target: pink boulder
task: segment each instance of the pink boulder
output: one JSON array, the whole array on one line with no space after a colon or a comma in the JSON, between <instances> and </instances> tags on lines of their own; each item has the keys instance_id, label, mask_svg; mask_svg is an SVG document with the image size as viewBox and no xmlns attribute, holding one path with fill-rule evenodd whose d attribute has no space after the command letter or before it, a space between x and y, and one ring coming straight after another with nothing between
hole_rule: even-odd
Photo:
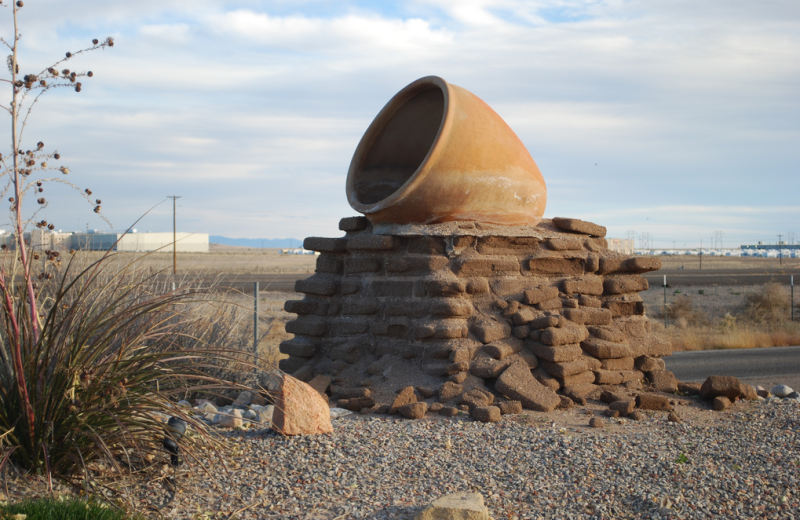
<instances>
[{"instance_id":1,"label":"pink boulder","mask_svg":"<svg viewBox=\"0 0 800 520\"><path fill-rule=\"evenodd\" d=\"M330 419L330 409L319 393L307 384L285 373L281 382L275 404L273 419L274 428L285 435L303 435L329 433L333 431Z\"/></svg>"}]
</instances>

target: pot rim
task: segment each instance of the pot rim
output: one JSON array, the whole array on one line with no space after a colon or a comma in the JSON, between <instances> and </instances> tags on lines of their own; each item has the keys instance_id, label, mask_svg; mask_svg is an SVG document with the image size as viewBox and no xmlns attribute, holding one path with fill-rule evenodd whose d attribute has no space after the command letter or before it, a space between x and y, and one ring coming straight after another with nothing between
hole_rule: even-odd
<instances>
[{"instance_id":1,"label":"pot rim","mask_svg":"<svg viewBox=\"0 0 800 520\"><path fill-rule=\"evenodd\" d=\"M350 164L347 175L346 188L348 201L352 208L364 214L376 213L401 201L412 192L414 187L422 181L431 164L435 162L442 148L440 144L444 136L448 135L449 130L452 125L451 109L452 110L450 85L442 77L431 75L416 80L406 86L392 97L373 120L359 142ZM377 138L397 111L414 96L432 87L437 88L442 92L444 103L442 117L437 133L426 155L417 168L401 186L387 197L371 204L364 204L358 200L355 185L357 176L366 155L374 144Z\"/></svg>"}]
</instances>

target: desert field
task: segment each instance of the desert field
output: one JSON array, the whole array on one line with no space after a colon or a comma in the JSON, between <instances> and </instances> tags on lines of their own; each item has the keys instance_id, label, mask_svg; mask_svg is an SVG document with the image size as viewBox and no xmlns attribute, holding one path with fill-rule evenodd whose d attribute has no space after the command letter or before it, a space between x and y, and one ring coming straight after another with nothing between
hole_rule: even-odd
<instances>
[{"instance_id":1,"label":"desert field","mask_svg":"<svg viewBox=\"0 0 800 520\"><path fill-rule=\"evenodd\" d=\"M697 256L661 256L662 270L646 274L651 288L640 293L657 334L672 342L674 350L703 350L717 348L745 348L796 345L800 344L800 311L795 310L797 322L790 322L788 275L794 273L800 274L800 259L788 259L703 256L702 270ZM284 331L284 324L295 316L283 310L284 301L302 297L292 290L294 281L314 274L316 255L282 255L279 249L263 249L216 245L212 244L210 253L178 253L177 258L178 279L185 283L197 280L224 288L220 297L237 307L242 316L240 327L242 334L252 338L252 319L253 305L253 281L260 281L259 316L260 339L258 349L260 358L272 363L283 357L278 351L279 342L292 337ZM775 295L782 301L776 303L785 319L758 320L748 312L749 301L769 282L777 282L781 287ZM152 253L116 253L117 260L122 264L134 261L144 268L170 275L173 257L171 252ZM102 257L101 252L76 252L78 263L86 263ZM666 308L660 280L667 273L669 286L666 293Z\"/></svg>"}]
</instances>

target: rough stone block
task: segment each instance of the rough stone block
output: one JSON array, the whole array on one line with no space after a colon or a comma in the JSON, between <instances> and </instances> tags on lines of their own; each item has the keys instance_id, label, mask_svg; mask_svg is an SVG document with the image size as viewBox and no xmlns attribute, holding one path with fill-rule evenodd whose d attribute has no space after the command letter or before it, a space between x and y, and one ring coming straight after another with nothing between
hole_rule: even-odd
<instances>
[{"instance_id":1,"label":"rough stone block","mask_svg":"<svg viewBox=\"0 0 800 520\"><path fill-rule=\"evenodd\" d=\"M466 291L466 284L460 280L455 279L453 280L426 280L424 284L427 294L433 297L450 297L463 295Z\"/></svg>"},{"instance_id":2,"label":"rough stone block","mask_svg":"<svg viewBox=\"0 0 800 520\"><path fill-rule=\"evenodd\" d=\"M380 309L380 303L377 299L371 298L358 298L360 299L347 300L342 303L342 315L370 315L377 314Z\"/></svg>"},{"instance_id":3,"label":"rough stone block","mask_svg":"<svg viewBox=\"0 0 800 520\"><path fill-rule=\"evenodd\" d=\"M575 374L569 375L562 377L557 378L562 387L573 386L585 384L593 384L595 380L595 375L592 370L588 370Z\"/></svg>"},{"instance_id":4,"label":"rough stone block","mask_svg":"<svg viewBox=\"0 0 800 520\"><path fill-rule=\"evenodd\" d=\"M541 342L547 345L562 345L579 343L588 337L589 333L585 327L571 326L572 327L560 328L551 327L544 330L541 337Z\"/></svg>"},{"instance_id":5,"label":"rough stone block","mask_svg":"<svg viewBox=\"0 0 800 520\"><path fill-rule=\"evenodd\" d=\"M525 288L525 281L516 277L507 277L505 278L497 278L492 280L490 284L492 290L497 296L506 297L519 294Z\"/></svg>"},{"instance_id":6,"label":"rough stone block","mask_svg":"<svg viewBox=\"0 0 800 520\"><path fill-rule=\"evenodd\" d=\"M717 411L723 411L731 406L731 400L724 396L718 396L714 398L713 403L714 409Z\"/></svg>"},{"instance_id":7,"label":"rough stone block","mask_svg":"<svg viewBox=\"0 0 800 520\"><path fill-rule=\"evenodd\" d=\"M487 255L515 255L534 252L539 249L540 239L531 237L510 237L488 236L478 238L477 250L480 254Z\"/></svg>"},{"instance_id":8,"label":"rough stone block","mask_svg":"<svg viewBox=\"0 0 800 520\"><path fill-rule=\"evenodd\" d=\"M365 408L370 408L374 406L376 401L371 397L356 397L352 398L345 398L339 399L337 403L338 407L356 412L361 410Z\"/></svg>"},{"instance_id":9,"label":"rough stone block","mask_svg":"<svg viewBox=\"0 0 800 520\"><path fill-rule=\"evenodd\" d=\"M611 311L614 317L624 316L643 315L645 311L643 302L638 301L607 300L603 302L603 307Z\"/></svg>"},{"instance_id":10,"label":"rough stone block","mask_svg":"<svg viewBox=\"0 0 800 520\"><path fill-rule=\"evenodd\" d=\"M570 295L574 294L589 295L602 295L603 291L603 281L601 277L592 275L588 275L577 279L567 279L562 282L563 293Z\"/></svg>"},{"instance_id":11,"label":"rough stone block","mask_svg":"<svg viewBox=\"0 0 800 520\"><path fill-rule=\"evenodd\" d=\"M583 359L579 358L571 361L555 362L541 361L540 366L553 377L562 378L587 371L588 367Z\"/></svg>"},{"instance_id":12,"label":"rough stone block","mask_svg":"<svg viewBox=\"0 0 800 520\"><path fill-rule=\"evenodd\" d=\"M338 288L338 281L319 277L317 275L313 275L312 277L302 280L297 280L295 283L295 291L300 293L317 295L322 296L331 296L335 294Z\"/></svg>"},{"instance_id":13,"label":"rough stone block","mask_svg":"<svg viewBox=\"0 0 800 520\"><path fill-rule=\"evenodd\" d=\"M609 257L605 257L600 259L599 272L602 274L625 273L641 273L655 271L661 269L661 260L656 257L637 257L633 258Z\"/></svg>"},{"instance_id":14,"label":"rough stone block","mask_svg":"<svg viewBox=\"0 0 800 520\"><path fill-rule=\"evenodd\" d=\"M326 254L321 254L317 257L316 264L316 273L323 273L338 274L342 272L343 268L343 260L340 255Z\"/></svg>"},{"instance_id":15,"label":"rough stone block","mask_svg":"<svg viewBox=\"0 0 800 520\"><path fill-rule=\"evenodd\" d=\"M304 249L316 251L322 253L345 253L347 250L347 238L335 238L313 237L309 237L304 240L303 245Z\"/></svg>"},{"instance_id":16,"label":"rough stone block","mask_svg":"<svg viewBox=\"0 0 800 520\"><path fill-rule=\"evenodd\" d=\"M511 334L511 326L507 323L498 321L491 318L478 318L472 327L472 332L481 342L485 344L504 339L509 338Z\"/></svg>"},{"instance_id":17,"label":"rough stone block","mask_svg":"<svg viewBox=\"0 0 800 520\"><path fill-rule=\"evenodd\" d=\"M563 305L562 300L558 298L555 298L550 300L546 300L537 304L536 303L536 308L541 311L554 310L561 309Z\"/></svg>"},{"instance_id":18,"label":"rough stone block","mask_svg":"<svg viewBox=\"0 0 800 520\"><path fill-rule=\"evenodd\" d=\"M287 333L311 336L320 336L324 335L328 328L327 320L314 316L302 316L297 319L286 323L285 330Z\"/></svg>"},{"instance_id":19,"label":"rough stone block","mask_svg":"<svg viewBox=\"0 0 800 520\"><path fill-rule=\"evenodd\" d=\"M521 351L523 347L523 343L521 340L509 338L510 339L500 340L483 346L483 351L496 359L501 359L517 353Z\"/></svg>"},{"instance_id":20,"label":"rough stone block","mask_svg":"<svg viewBox=\"0 0 800 520\"><path fill-rule=\"evenodd\" d=\"M410 298L413 293L414 281L382 280L374 280L369 283L369 288L372 294L379 297Z\"/></svg>"},{"instance_id":21,"label":"rough stone block","mask_svg":"<svg viewBox=\"0 0 800 520\"><path fill-rule=\"evenodd\" d=\"M672 411L673 408L668 397L663 396L651 393L642 393L636 397L636 405L639 409L662 411Z\"/></svg>"},{"instance_id":22,"label":"rough stone block","mask_svg":"<svg viewBox=\"0 0 800 520\"><path fill-rule=\"evenodd\" d=\"M330 323L330 334L333 336L349 336L353 335L364 334L368 332L370 324L368 320L349 318L340 318Z\"/></svg>"},{"instance_id":23,"label":"rough stone block","mask_svg":"<svg viewBox=\"0 0 800 520\"><path fill-rule=\"evenodd\" d=\"M601 360L605 359L633 357L634 353L628 345L602 340L593 336L581 342L581 347L590 355Z\"/></svg>"},{"instance_id":24,"label":"rough stone block","mask_svg":"<svg viewBox=\"0 0 800 520\"><path fill-rule=\"evenodd\" d=\"M410 329L410 323L408 319L404 317L392 317L370 323L370 332L375 335L380 336L387 336L397 338L404 338Z\"/></svg>"},{"instance_id":25,"label":"rough stone block","mask_svg":"<svg viewBox=\"0 0 800 520\"><path fill-rule=\"evenodd\" d=\"M649 285L646 279L637 275L630 274L632 275L616 275L611 277L607 277L603 282L603 286L605 294L612 294L637 293L648 289Z\"/></svg>"},{"instance_id":26,"label":"rough stone block","mask_svg":"<svg viewBox=\"0 0 800 520\"><path fill-rule=\"evenodd\" d=\"M472 359L470 363L470 373L475 376L486 379L495 378L499 376L515 358L511 356L501 359L497 359L482 351L478 351Z\"/></svg>"},{"instance_id":27,"label":"rough stone block","mask_svg":"<svg viewBox=\"0 0 800 520\"><path fill-rule=\"evenodd\" d=\"M587 255L585 267L587 273L594 273L598 271L599 267L600 258L597 254L591 253Z\"/></svg>"},{"instance_id":28,"label":"rough stone block","mask_svg":"<svg viewBox=\"0 0 800 520\"><path fill-rule=\"evenodd\" d=\"M412 256L390 256L385 259L384 263L384 267L387 273L392 274L404 273L407 276L412 275L421 276L434 273L448 268L450 262L448 258L443 256L416 255Z\"/></svg>"},{"instance_id":29,"label":"rough stone block","mask_svg":"<svg viewBox=\"0 0 800 520\"><path fill-rule=\"evenodd\" d=\"M663 359L646 356L640 356L635 359L635 368L643 372L650 372L662 370L665 370L665 363Z\"/></svg>"},{"instance_id":30,"label":"rough stone block","mask_svg":"<svg viewBox=\"0 0 800 520\"><path fill-rule=\"evenodd\" d=\"M389 235L361 234L348 237L347 249L351 251L389 251L393 250L398 246L400 241L396 237Z\"/></svg>"},{"instance_id":31,"label":"rough stone block","mask_svg":"<svg viewBox=\"0 0 800 520\"><path fill-rule=\"evenodd\" d=\"M676 378L672 372L665 370L650 371L646 375L653 389L661 392L674 393L678 390Z\"/></svg>"},{"instance_id":32,"label":"rough stone block","mask_svg":"<svg viewBox=\"0 0 800 520\"><path fill-rule=\"evenodd\" d=\"M459 257L453 261L452 271L459 276L470 276L487 277L496 275L511 274L519 274L520 270L519 260L512 258L498 258L476 257Z\"/></svg>"},{"instance_id":33,"label":"rough stone block","mask_svg":"<svg viewBox=\"0 0 800 520\"><path fill-rule=\"evenodd\" d=\"M602 363L600 360L589 355L584 352L582 357L586 362L590 370L597 370L602 368Z\"/></svg>"},{"instance_id":34,"label":"rough stone block","mask_svg":"<svg viewBox=\"0 0 800 520\"><path fill-rule=\"evenodd\" d=\"M604 370L600 369L601 370L594 370L595 380L595 384L602 385L617 385L622 384L623 380L623 376L621 371Z\"/></svg>"},{"instance_id":35,"label":"rough stone block","mask_svg":"<svg viewBox=\"0 0 800 520\"><path fill-rule=\"evenodd\" d=\"M322 395L326 394L326 392L331 382L331 377L323 374L318 374L311 379L311 380L306 383L315 390Z\"/></svg>"},{"instance_id":36,"label":"rough stone block","mask_svg":"<svg viewBox=\"0 0 800 520\"><path fill-rule=\"evenodd\" d=\"M551 286L545 286L543 287L532 288L524 291L524 302L529 305L537 304L544 301L553 299L558 297L558 288Z\"/></svg>"},{"instance_id":37,"label":"rough stone block","mask_svg":"<svg viewBox=\"0 0 800 520\"><path fill-rule=\"evenodd\" d=\"M407 386L400 390L389 409L389 414L395 415L399 408L408 404L417 402L417 398L413 386Z\"/></svg>"},{"instance_id":38,"label":"rough stone block","mask_svg":"<svg viewBox=\"0 0 800 520\"><path fill-rule=\"evenodd\" d=\"M606 239L601 237L591 237L593 238L586 239L585 242L586 247L591 251L597 253L605 252L608 248L608 243Z\"/></svg>"},{"instance_id":39,"label":"rough stone block","mask_svg":"<svg viewBox=\"0 0 800 520\"><path fill-rule=\"evenodd\" d=\"M344 270L346 274L373 273L380 271L382 267L382 261L380 258L370 257L356 257L352 256L345 259Z\"/></svg>"},{"instance_id":40,"label":"rough stone block","mask_svg":"<svg viewBox=\"0 0 800 520\"><path fill-rule=\"evenodd\" d=\"M484 503L481 493L462 492L452 494L443 496L435 500L428 505L414 517L414 520L490 520L489 512Z\"/></svg>"},{"instance_id":41,"label":"rough stone block","mask_svg":"<svg viewBox=\"0 0 800 520\"><path fill-rule=\"evenodd\" d=\"M585 307L581 309L569 310L565 309L563 313L566 318L577 323L582 320L583 324L596 326L599 325L608 325L612 323L613 316L610 310L599 308L587 308ZM575 319L571 318L573 314L576 315ZM576 317L580 314L580 318Z\"/></svg>"},{"instance_id":42,"label":"rough stone block","mask_svg":"<svg viewBox=\"0 0 800 520\"><path fill-rule=\"evenodd\" d=\"M489 284L487 280L482 278L474 278L466 280L466 292L471 295L477 295L488 294L490 290Z\"/></svg>"},{"instance_id":43,"label":"rough stone block","mask_svg":"<svg viewBox=\"0 0 800 520\"><path fill-rule=\"evenodd\" d=\"M571 250L582 250L582 243L580 240L569 238L551 238L545 241L545 245L551 249L556 251Z\"/></svg>"},{"instance_id":44,"label":"rough stone block","mask_svg":"<svg viewBox=\"0 0 800 520\"><path fill-rule=\"evenodd\" d=\"M584 234L599 237L605 237L607 231L605 227L593 223L572 218L564 218L556 217L552 219L553 224L560 229L571 232Z\"/></svg>"},{"instance_id":45,"label":"rough stone block","mask_svg":"<svg viewBox=\"0 0 800 520\"><path fill-rule=\"evenodd\" d=\"M475 310L472 304L469 300L460 298L447 298L449 299L436 300L431 303L431 313L433 316L452 317L464 317L471 316Z\"/></svg>"},{"instance_id":46,"label":"rough stone block","mask_svg":"<svg viewBox=\"0 0 800 520\"><path fill-rule=\"evenodd\" d=\"M626 416L634 411L636 404L635 399L629 399L625 400L620 400L612 402L609 406L609 409L613 410L618 411L621 415Z\"/></svg>"},{"instance_id":47,"label":"rough stone block","mask_svg":"<svg viewBox=\"0 0 800 520\"><path fill-rule=\"evenodd\" d=\"M738 378L731 376L710 376L704 382L700 390L700 398L707 400L711 400L718 396L725 396L732 402L741 395L741 389L742 383Z\"/></svg>"},{"instance_id":48,"label":"rough stone block","mask_svg":"<svg viewBox=\"0 0 800 520\"><path fill-rule=\"evenodd\" d=\"M565 308L577 309L579 307L579 303L577 299L571 298L563 298L562 301L562 306Z\"/></svg>"},{"instance_id":49,"label":"rough stone block","mask_svg":"<svg viewBox=\"0 0 800 520\"><path fill-rule=\"evenodd\" d=\"M287 312L294 313L300 315L316 315L323 316L327 314L328 307L328 303L309 299L305 299L303 300L287 300L284 305L284 310Z\"/></svg>"},{"instance_id":50,"label":"rough stone block","mask_svg":"<svg viewBox=\"0 0 800 520\"><path fill-rule=\"evenodd\" d=\"M398 413L404 417L408 419L422 419L427 411L427 403L423 402L414 402L402 406L397 409Z\"/></svg>"},{"instance_id":51,"label":"rough stone block","mask_svg":"<svg viewBox=\"0 0 800 520\"><path fill-rule=\"evenodd\" d=\"M522 306L511 316L515 325L519 326L524 325L529 323L538 317L540 317L542 313L535 310L530 307Z\"/></svg>"},{"instance_id":52,"label":"rough stone block","mask_svg":"<svg viewBox=\"0 0 800 520\"><path fill-rule=\"evenodd\" d=\"M603 359L601 363L601 368L604 370L619 370L617 371L626 370L634 370L634 359L631 357L626 357L624 358L619 358Z\"/></svg>"},{"instance_id":53,"label":"rough stone block","mask_svg":"<svg viewBox=\"0 0 800 520\"><path fill-rule=\"evenodd\" d=\"M499 408L502 415L517 415L522 413L522 402L515 400L510 400L497 403L498 408Z\"/></svg>"},{"instance_id":54,"label":"rough stone block","mask_svg":"<svg viewBox=\"0 0 800 520\"><path fill-rule=\"evenodd\" d=\"M384 311L386 316L405 316L411 318L420 318L426 316L430 313L430 301L426 299L403 299L394 298L385 300L384 305Z\"/></svg>"},{"instance_id":55,"label":"rough stone block","mask_svg":"<svg viewBox=\"0 0 800 520\"><path fill-rule=\"evenodd\" d=\"M602 327L590 326L588 329L591 335L599 339L615 343L626 343L626 336L618 329L612 326L608 327Z\"/></svg>"},{"instance_id":56,"label":"rough stone block","mask_svg":"<svg viewBox=\"0 0 800 520\"><path fill-rule=\"evenodd\" d=\"M501 411L499 407L495 406L484 406L482 407L475 407L472 411L471 417L475 420L481 422L486 422L491 423L500 421L501 417Z\"/></svg>"},{"instance_id":57,"label":"rough stone block","mask_svg":"<svg viewBox=\"0 0 800 520\"><path fill-rule=\"evenodd\" d=\"M535 257L528 260L527 266L532 274L545 275L570 276L576 276L585 273L585 259L581 258L545 257Z\"/></svg>"},{"instance_id":58,"label":"rough stone block","mask_svg":"<svg viewBox=\"0 0 800 520\"><path fill-rule=\"evenodd\" d=\"M553 411L560 403L560 399L554 391L544 386L535 379L527 365L520 361L509 366L498 378L495 384L495 389L510 399L520 401L525 408L545 412Z\"/></svg>"},{"instance_id":59,"label":"rough stone block","mask_svg":"<svg viewBox=\"0 0 800 520\"><path fill-rule=\"evenodd\" d=\"M528 325L522 325L520 326L516 326L512 328L512 336L518 339L525 339L529 337L531 330Z\"/></svg>"},{"instance_id":60,"label":"rough stone block","mask_svg":"<svg viewBox=\"0 0 800 520\"><path fill-rule=\"evenodd\" d=\"M539 383L548 388L556 392L561 386L560 382L542 368L538 366L538 368L531 370L531 373Z\"/></svg>"},{"instance_id":61,"label":"rough stone block","mask_svg":"<svg viewBox=\"0 0 800 520\"><path fill-rule=\"evenodd\" d=\"M559 321L558 317L554 316L544 316L546 317L537 318L532 321L528 324L531 328L536 329L545 329L558 326Z\"/></svg>"},{"instance_id":62,"label":"rough stone block","mask_svg":"<svg viewBox=\"0 0 800 520\"><path fill-rule=\"evenodd\" d=\"M459 384L447 381L442 384L439 390L439 397L440 401L445 402L449 401L459 396L463 393L463 387Z\"/></svg>"},{"instance_id":63,"label":"rough stone block","mask_svg":"<svg viewBox=\"0 0 800 520\"><path fill-rule=\"evenodd\" d=\"M601 391L601 388L596 385L589 383L574 385L564 386L563 390L563 394L573 400L577 404L585 405L587 399L596 399Z\"/></svg>"},{"instance_id":64,"label":"rough stone block","mask_svg":"<svg viewBox=\"0 0 800 520\"><path fill-rule=\"evenodd\" d=\"M614 319L614 325L628 337L642 337L648 335L651 331L649 318L643 316L628 316L624 317L619 317Z\"/></svg>"},{"instance_id":65,"label":"rough stone block","mask_svg":"<svg viewBox=\"0 0 800 520\"><path fill-rule=\"evenodd\" d=\"M281 353L296 357L307 358L311 358L316 354L318 347L316 341L313 341L307 338L295 337L295 338L281 342L279 349Z\"/></svg>"},{"instance_id":66,"label":"rough stone block","mask_svg":"<svg viewBox=\"0 0 800 520\"><path fill-rule=\"evenodd\" d=\"M444 255L446 251L445 239L437 237L419 236L417 237L409 237L407 252L411 254L440 255Z\"/></svg>"},{"instance_id":67,"label":"rough stone block","mask_svg":"<svg viewBox=\"0 0 800 520\"><path fill-rule=\"evenodd\" d=\"M367 218L362 216L355 216L353 217L342 218L339 223L339 230L347 232L352 232L365 230L369 226L369 222Z\"/></svg>"},{"instance_id":68,"label":"rough stone block","mask_svg":"<svg viewBox=\"0 0 800 520\"><path fill-rule=\"evenodd\" d=\"M278 364L279 369L283 372L289 374L294 373L305 365L309 360L305 358L291 356L291 357L284 359L280 360Z\"/></svg>"},{"instance_id":69,"label":"rough stone block","mask_svg":"<svg viewBox=\"0 0 800 520\"><path fill-rule=\"evenodd\" d=\"M527 341L524 346L539 359L551 362L557 362L572 361L581 357L583 352L579 344L565 344L556 346L550 345L546 345L540 342L532 341Z\"/></svg>"},{"instance_id":70,"label":"rough stone block","mask_svg":"<svg viewBox=\"0 0 800 520\"><path fill-rule=\"evenodd\" d=\"M583 295L578 298L579 305L584 307L595 308L600 308L602 305L602 301L599 299Z\"/></svg>"}]
</instances>

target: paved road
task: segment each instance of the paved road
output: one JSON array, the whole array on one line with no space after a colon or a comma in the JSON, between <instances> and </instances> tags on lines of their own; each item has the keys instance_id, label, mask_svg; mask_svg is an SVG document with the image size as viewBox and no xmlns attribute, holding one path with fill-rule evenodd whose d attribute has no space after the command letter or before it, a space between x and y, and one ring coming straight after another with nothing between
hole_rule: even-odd
<instances>
[{"instance_id":1,"label":"paved road","mask_svg":"<svg viewBox=\"0 0 800 520\"><path fill-rule=\"evenodd\" d=\"M775 380L790 378L796 379L800 374L800 347L775 347L773 348L721 350L690 352L678 352L669 357L665 358L666 368L674 373L678 380L689 382L694 381L702 381L710 375L728 375L750 380L754 379Z\"/></svg>"}]
</instances>

